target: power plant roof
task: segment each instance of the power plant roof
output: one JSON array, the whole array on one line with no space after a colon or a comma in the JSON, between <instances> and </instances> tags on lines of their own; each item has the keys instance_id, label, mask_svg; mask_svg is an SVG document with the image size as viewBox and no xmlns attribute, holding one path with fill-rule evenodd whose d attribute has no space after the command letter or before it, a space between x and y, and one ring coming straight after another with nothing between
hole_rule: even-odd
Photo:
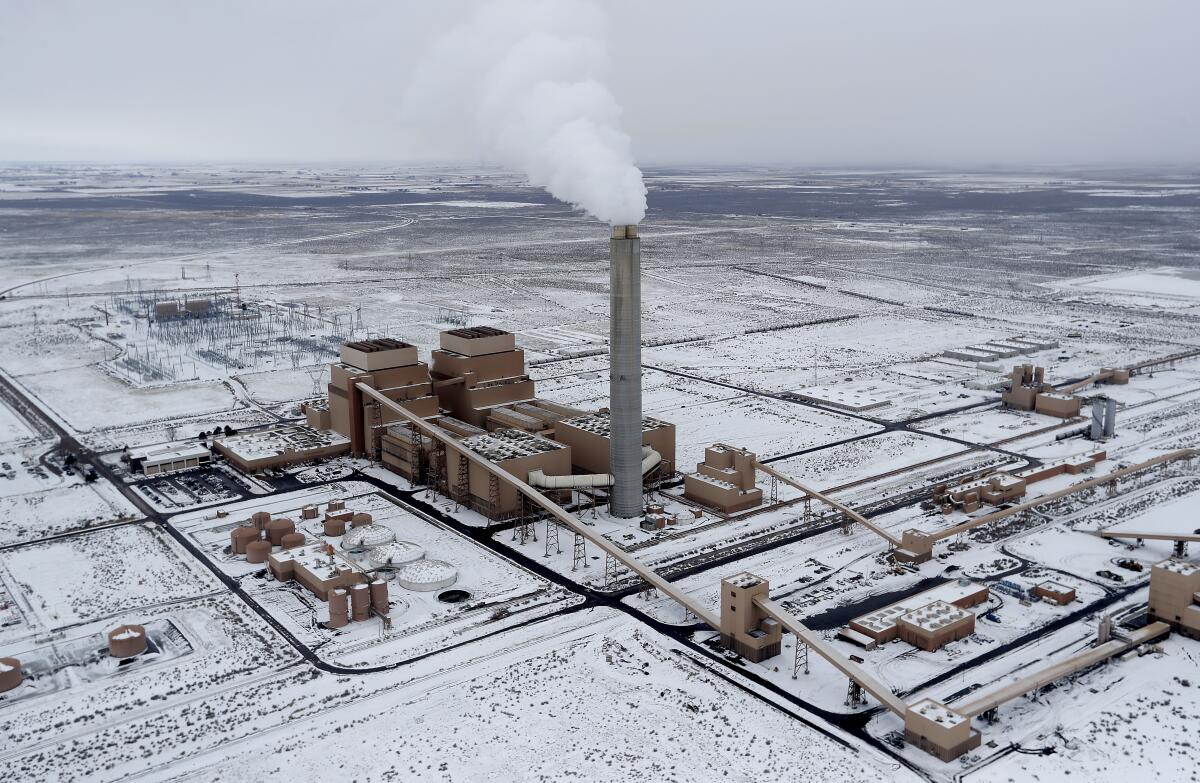
<instances>
[{"instance_id":1,"label":"power plant roof","mask_svg":"<svg viewBox=\"0 0 1200 783\"><path fill-rule=\"evenodd\" d=\"M610 437L610 417L608 413L601 413L588 414L564 420L562 424L606 437ZM672 426L665 422L650 417L642 416L642 432L655 430L663 427Z\"/></svg>"},{"instance_id":2,"label":"power plant roof","mask_svg":"<svg viewBox=\"0 0 1200 783\"><path fill-rule=\"evenodd\" d=\"M530 456L566 448L566 445L520 430L507 429L471 436L462 440L460 444L493 462L498 462Z\"/></svg>"}]
</instances>

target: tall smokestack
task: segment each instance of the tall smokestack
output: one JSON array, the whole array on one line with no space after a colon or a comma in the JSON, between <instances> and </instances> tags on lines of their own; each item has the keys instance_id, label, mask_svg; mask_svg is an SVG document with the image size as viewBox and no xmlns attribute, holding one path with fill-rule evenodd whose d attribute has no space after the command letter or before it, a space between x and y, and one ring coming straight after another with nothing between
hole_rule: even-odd
<instances>
[{"instance_id":1,"label":"tall smokestack","mask_svg":"<svg viewBox=\"0 0 1200 783\"><path fill-rule=\"evenodd\" d=\"M618 225L612 227L610 247L610 463L615 482L610 498L610 514L620 518L632 518L640 515L642 510L642 433L640 335L641 330L640 293L640 243L636 225Z\"/></svg>"}]
</instances>

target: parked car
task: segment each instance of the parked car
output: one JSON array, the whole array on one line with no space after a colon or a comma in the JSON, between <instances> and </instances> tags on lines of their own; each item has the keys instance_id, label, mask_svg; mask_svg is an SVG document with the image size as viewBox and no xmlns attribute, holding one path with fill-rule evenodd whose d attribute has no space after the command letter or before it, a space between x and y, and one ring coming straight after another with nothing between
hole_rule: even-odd
<instances>
[{"instance_id":1,"label":"parked car","mask_svg":"<svg viewBox=\"0 0 1200 783\"><path fill-rule=\"evenodd\" d=\"M1096 572L1097 575L1119 583L1124 583L1124 578L1120 575L1108 570L1100 570Z\"/></svg>"}]
</instances>

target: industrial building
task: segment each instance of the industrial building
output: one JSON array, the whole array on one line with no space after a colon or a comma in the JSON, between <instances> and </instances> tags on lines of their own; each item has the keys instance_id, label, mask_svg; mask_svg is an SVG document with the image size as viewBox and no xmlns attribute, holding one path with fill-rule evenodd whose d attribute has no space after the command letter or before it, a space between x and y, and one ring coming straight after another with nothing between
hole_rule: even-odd
<instances>
[{"instance_id":1,"label":"industrial building","mask_svg":"<svg viewBox=\"0 0 1200 783\"><path fill-rule=\"evenodd\" d=\"M968 513L978 510L982 502L994 506L1023 497L1026 492L1027 480L1009 473L997 472L977 479L967 480L955 486L939 485L934 488L933 501L953 508L957 507Z\"/></svg>"},{"instance_id":2,"label":"industrial building","mask_svg":"<svg viewBox=\"0 0 1200 783\"><path fill-rule=\"evenodd\" d=\"M978 584L965 578L940 585L854 619L838 633L843 637L871 650L875 646L898 638L923 650L933 651L948 643L968 636L975 631L975 613L966 610L987 600L990 594L986 585Z\"/></svg>"},{"instance_id":3,"label":"industrial building","mask_svg":"<svg viewBox=\"0 0 1200 783\"><path fill-rule=\"evenodd\" d=\"M910 706L904 716L904 732L906 741L939 758L943 761L950 761L980 746L982 738L980 732L972 729L970 717L956 712L940 702L926 698Z\"/></svg>"},{"instance_id":4,"label":"industrial building","mask_svg":"<svg viewBox=\"0 0 1200 783\"><path fill-rule=\"evenodd\" d=\"M386 426L398 420L396 415L364 400L358 384L365 384L420 417L438 415L438 407L427 365L418 360L416 347L390 337L349 343L341 346L340 361L329 366L331 380L328 386L328 410L332 429L349 440L351 453L358 455L375 454L378 448L376 441Z\"/></svg>"},{"instance_id":5,"label":"industrial building","mask_svg":"<svg viewBox=\"0 0 1200 783\"><path fill-rule=\"evenodd\" d=\"M1168 624L1174 630L1190 638L1200 639L1200 564L1172 558L1152 566L1150 578L1148 613L1152 619Z\"/></svg>"},{"instance_id":6,"label":"industrial building","mask_svg":"<svg viewBox=\"0 0 1200 783\"><path fill-rule=\"evenodd\" d=\"M214 438L212 447L232 464L245 473L255 473L319 459L326 459L346 454L350 447L350 440L339 433L297 424L287 424L260 430L255 430Z\"/></svg>"},{"instance_id":7,"label":"industrial building","mask_svg":"<svg viewBox=\"0 0 1200 783\"><path fill-rule=\"evenodd\" d=\"M721 581L721 607L720 636L722 645L753 662L758 662L779 654L782 642L782 626L754 603L755 597L769 598L769 582L751 573L741 573Z\"/></svg>"},{"instance_id":8,"label":"industrial building","mask_svg":"<svg viewBox=\"0 0 1200 783\"><path fill-rule=\"evenodd\" d=\"M762 502L762 490L756 486L756 455L743 449L734 449L718 443L706 448L704 461L697 464L695 473L686 474L684 478L684 498L728 514L759 506Z\"/></svg>"},{"instance_id":9,"label":"industrial building","mask_svg":"<svg viewBox=\"0 0 1200 783\"><path fill-rule=\"evenodd\" d=\"M1059 392L1044 380L1045 369L1028 364L1015 366L1011 372L1009 388L1002 395L1002 401L1008 407L1019 410L1032 411L1060 418L1072 418L1080 414L1081 400L1068 392Z\"/></svg>"},{"instance_id":10,"label":"industrial building","mask_svg":"<svg viewBox=\"0 0 1200 783\"><path fill-rule=\"evenodd\" d=\"M1038 584L1034 587L1034 594L1044 600L1048 601L1061 605L1065 605L1072 602L1076 599L1076 591L1075 589L1055 581L1045 581Z\"/></svg>"},{"instance_id":11,"label":"industrial building","mask_svg":"<svg viewBox=\"0 0 1200 783\"><path fill-rule=\"evenodd\" d=\"M132 470L150 476L200 467L211 462L212 455L209 449L201 444L163 444L138 449L129 453L130 466Z\"/></svg>"}]
</instances>

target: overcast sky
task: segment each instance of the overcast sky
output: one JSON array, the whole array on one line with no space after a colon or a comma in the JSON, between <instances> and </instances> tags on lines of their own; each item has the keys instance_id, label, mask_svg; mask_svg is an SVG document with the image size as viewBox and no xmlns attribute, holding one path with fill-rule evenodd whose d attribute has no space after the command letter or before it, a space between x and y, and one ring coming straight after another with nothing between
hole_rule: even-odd
<instances>
[{"instance_id":1,"label":"overcast sky","mask_svg":"<svg viewBox=\"0 0 1200 783\"><path fill-rule=\"evenodd\" d=\"M1193 0L1006 0L994 2L887 0L853 2L659 0L602 2L610 18L611 86L624 107L624 123L639 163L786 163L802 165L991 165L1200 163L1200 3ZM401 119L400 99L429 41L469 11L473 2L370 0L79 0L0 0L0 159L387 161L421 160L443 153L418 140Z\"/></svg>"}]
</instances>

